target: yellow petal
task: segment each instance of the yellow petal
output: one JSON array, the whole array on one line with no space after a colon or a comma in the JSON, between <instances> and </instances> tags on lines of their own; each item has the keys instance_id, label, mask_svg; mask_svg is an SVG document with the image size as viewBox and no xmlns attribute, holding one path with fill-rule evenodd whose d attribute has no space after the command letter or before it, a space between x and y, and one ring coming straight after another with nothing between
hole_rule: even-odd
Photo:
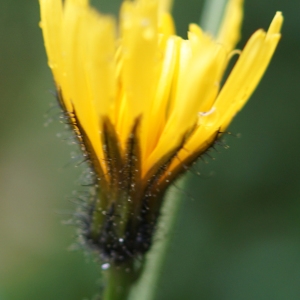
<instances>
[{"instance_id":1,"label":"yellow petal","mask_svg":"<svg viewBox=\"0 0 300 300\"><path fill-rule=\"evenodd\" d=\"M98 160L99 177L106 177L110 183L115 182L119 187L119 179L131 175L139 179L138 185L147 185L151 177L151 184L146 192L161 188L155 185L167 180L168 173L184 168L183 161L190 163L215 140L220 130L224 130L254 91L267 67L280 38L280 30L283 18L280 13L276 14L267 33L260 29L250 38L220 92L220 83L225 69L240 35L243 0L229 0L220 30L216 40L204 32L199 26L194 24L189 25L188 41L176 36L172 17L170 13L171 0L142 0L124 1L121 8L119 28L117 29L113 18L96 13L89 5L88 0L39 0L41 9L41 24L50 66L57 86L62 93L65 111L76 114L73 119L86 140L81 139L93 153L93 161ZM115 153L109 153L106 140L110 141L113 151L118 154L118 163L114 164L109 159ZM112 139L102 138L105 131L104 120L111 126L111 130L106 131L107 135L114 134ZM111 173L111 165L115 165L113 173L122 176L118 178ZM130 170L135 174L127 174L128 165ZM130 161L137 161L135 168ZM135 145L133 153L131 142ZM137 126L132 132L133 124Z\"/></svg>"},{"instance_id":2,"label":"yellow petal","mask_svg":"<svg viewBox=\"0 0 300 300\"><path fill-rule=\"evenodd\" d=\"M212 141L218 131L224 131L232 119L245 103L253 92L260 80L268 65L280 38L280 30L283 19L281 13L276 13L274 18L267 33L265 33L261 30L257 31L249 40L239 59L228 78L223 88L212 107L210 111L199 114L199 127L190 138L185 145L183 150L178 155L178 159L174 160L169 170L171 172L183 161L197 149L205 149L208 145L208 141Z\"/></svg>"},{"instance_id":3,"label":"yellow petal","mask_svg":"<svg viewBox=\"0 0 300 300\"><path fill-rule=\"evenodd\" d=\"M159 11L162 12L170 12L172 8L173 2L173 0L159 0Z\"/></svg>"},{"instance_id":4,"label":"yellow petal","mask_svg":"<svg viewBox=\"0 0 300 300\"><path fill-rule=\"evenodd\" d=\"M95 12L90 9L86 1L80 1L70 0L65 2L62 29L62 38L61 42L62 48L62 58L64 70L61 84L64 100L72 103L77 119L91 143L94 151L97 155L102 168L105 169L103 150L101 144L100 131L101 129L97 111L95 108L95 101L93 98L93 91L88 83L88 79L95 74L86 74L89 67L89 61L86 56L90 37L86 32L92 32L91 26L95 17Z\"/></svg>"},{"instance_id":5,"label":"yellow petal","mask_svg":"<svg viewBox=\"0 0 300 300\"><path fill-rule=\"evenodd\" d=\"M191 56L190 45L185 41L183 40L181 50L184 58L183 63L184 66L182 74L179 74L180 79L177 94L175 99L173 111L161 135L161 137L156 148L150 156L146 163L146 170L158 160L165 153L175 148L181 142L183 138L196 123L198 116L199 107L204 106L210 106L215 97L218 87L217 83L220 79L220 68L224 63L226 56L222 47L215 46L217 47L214 49L207 49L208 51L204 55L202 54L191 59L187 59ZM185 60L189 61L187 64ZM211 52L210 50L215 50Z\"/></svg>"},{"instance_id":6,"label":"yellow petal","mask_svg":"<svg viewBox=\"0 0 300 300\"><path fill-rule=\"evenodd\" d=\"M146 149L146 156L151 152L156 145L160 136L167 119L167 114L170 97L171 86L175 72L176 63L179 55L180 39L174 36L167 39L165 43L164 55L163 60L163 64L160 72L158 84L155 96L153 100L153 104L152 109L150 113L150 119L148 123L147 133L148 133L147 140L148 138Z\"/></svg>"},{"instance_id":7,"label":"yellow petal","mask_svg":"<svg viewBox=\"0 0 300 300\"><path fill-rule=\"evenodd\" d=\"M131 120L149 111L154 91L156 87L156 71L155 67L158 57L158 46L157 1L152 1L140 0L135 2L124 2L122 6L121 15L121 29L123 65L122 70L122 79L127 100L128 110L131 115Z\"/></svg>"},{"instance_id":8,"label":"yellow petal","mask_svg":"<svg viewBox=\"0 0 300 300\"><path fill-rule=\"evenodd\" d=\"M46 50L48 58L48 64L52 71L56 82L57 83L61 81L62 77L61 52L61 32L63 12L62 4L62 0L40 0L39 3L40 3L41 19L40 26L42 29L44 40ZM71 105L68 101L64 104L68 111L71 111Z\"/></svg>"},{"instance_id":9,"label":"yellow petal","mask_svg":"<svg viewBox=\"0 0 300 300\"><path fill-rule=\"evenodd\" d=\"M164 12L159 15L159 19L158 32L166 36L174 35L175 33L175 27L174 22L172 16L168 13L167 13Z\"/></svg>"},{"instance_id":10,"label":"yellow petal","mask_svg":"<svg viewBox=\"0 0 300 300\"><path fill-rule=\"evenodd\" d=\"M116 95L115 60L114 62L115 48L115 23L113 18L100 16L97 14L92 12L87 20L88 25L86 28L86 50L83 54L86 67L86 79L96 112L99 117L108 116L113 122L114 118L114 108Z\"/></svg>"},{"instance_id":11,"label":"yellow petal","mask_svg":"<svg viewBox=\"0 0 300 300\"><path fill-rule=\"evenodd\" d=\"M232 51L236 45L240 38L241 25L243 16L243 0L229 0L226 8L222 23L221 23L217 38L217 41L221 44L225 46L228 52Z\"/></svg>"},{"instance_id":12,"label":"yellow petal","mask_svg":"<svg viewBox=\"0 0 300 300\"><path fill-rule=\"evenodd\" d=\"M210 49L215 47L216 43L212 38L212 37L204 32L203 31L197 24L190 24L189 27L188 38L191 43L192 51L194 55L200 56L202 52L203 53L204 53Z\"/></svg>"},{"instance_id":13,"label":"yellow petal","mask_svg":"<svg viewBox=\"0 0 300 300\"><path fill-rule=\"evenodd\" d=\"M214 105L222 116L219 121L219 125L225 128L228 123L246 102L251 95L261 79L272 57L281 36L279 32L283 21L282 13L276 13L274 18L267 33L260 30L253 34L239 58L236 64L230 74Z\"/></svg>"}]
</instances>

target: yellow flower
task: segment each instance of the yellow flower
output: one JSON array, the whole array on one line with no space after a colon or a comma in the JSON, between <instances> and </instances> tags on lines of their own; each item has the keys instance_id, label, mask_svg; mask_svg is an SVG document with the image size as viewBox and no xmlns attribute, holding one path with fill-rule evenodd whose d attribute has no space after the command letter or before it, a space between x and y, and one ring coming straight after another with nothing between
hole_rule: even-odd
<instances>
[{"instance_id":1,"label":"yellow flower","mask_svg":"<svg viewBox=\"0 0 300 300\"><path fill-rule=\"evenodd\" d=\"M175 35L172 17L169 12L171 1L147 0L123 1L118 22L113 17L100 14L90 7L87 0L40 0L42 29L50 67L53 73L61 105L68 116L94 171L97 184L97 193L90 216L86 233L87 238L94 246L99 248L103 257L116 262L121 262L136 254L144 253L149 248L164 193L171 182L187 169L194 161L210 147L246 102L258 84L269 63L280 38L280 30L283 19L281 13L277 12L267 32L259 30L252 35L222 87L220 83L240 35L240 28L242 17L242 0L230 0L228 4L218 35L215 39L207 34L196 24L190 24L187 40Z\"/></svg>"}]
</instances>

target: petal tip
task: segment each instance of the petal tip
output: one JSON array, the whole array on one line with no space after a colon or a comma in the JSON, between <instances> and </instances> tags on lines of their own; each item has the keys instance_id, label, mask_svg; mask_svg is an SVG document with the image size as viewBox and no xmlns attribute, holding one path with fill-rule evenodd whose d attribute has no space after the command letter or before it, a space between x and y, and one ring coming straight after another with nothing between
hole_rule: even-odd
<instances>
[{"instance_id":1,"label":"petal tip","mask_svg":"<svg viewBox=\"0 0 300 300\"><path fill-rule=\"evenodd\" d=\"M281 11L277 11L270 25L268 32L268 34L276 34L280 33L280 32L283 22L284 19Z\"/></svg>"}]
</instances>

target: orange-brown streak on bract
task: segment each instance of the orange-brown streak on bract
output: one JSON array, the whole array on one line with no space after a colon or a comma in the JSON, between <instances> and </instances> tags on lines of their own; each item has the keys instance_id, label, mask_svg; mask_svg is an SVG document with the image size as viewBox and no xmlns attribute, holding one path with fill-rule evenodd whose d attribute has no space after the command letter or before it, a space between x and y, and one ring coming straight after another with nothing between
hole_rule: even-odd
<instances>
[{"instance_id":1,"label":"orange-brown streak on bract","mask_svg":"<svg viewBox=\"0 0 300 300\"><path fill-rule=\"evenodd\" d=\"M103 119L103 130L102 141L105 157L107 164L108 173L109 181L109 200L108 209L113 206L114 208L114 215L118 217L123 224L116 227L117 235L122 237L124 232L127 218L127 214L128 208L130 204L127 200L127 191L124 187L124 182L127 182L127 179L124 173L125 168L124 165L124 159L122 156L122 151L120 147L120 142L114 126L111 122L109 118L105 117Z\"/></svg>"},{"instance_id":2,"label":"orange-brown streak on bract","mask_svg":"<svg viewBox=\"0 0 300 300\"><path fill-rule=\"evenodd\" d=\"M73 116L71 120L71 124L73 131L79 142L81 146L81 150L87 155L89 165L94 172L95 186L97 193L97 197L92 205L94 206L94 212L91 217L92 219L90 231L93 238L97 238L101 231L101 226L105 217L102 212L106 210L109 199L108 198L108 185L100 163L97 155L94 151L93 147L89 139L79 121L74 110Z\"/></svg>"},{"instance_id":3,"label":"orange-brown streak on bract","mask_svg":"<svg viewBox=\"0 0 300 300\"><path fill-rule=\"evenodd\" d=\"M105 157L105 161L107 165L108 174L109 180L109 184L113 194L118 187L118 183L122 180L120 171L122 168L123 163L121 150L119 141L118 136L113 125L108 117L102 117L102 129L103 127L102 141L103 149Z\"/></svg>"},{"instance_id":4,"label":"orange-brown streak on bract","mask_svg":"<svg viewBox=\"0 0 300 300\"><path fill-rule=\"evenodd\" d=\"M75 121L73 125L75 134L78 131L80 134L81 144L83 147L83 152L88 156L90 167L94 170L96 175L95 182L95 183L100 185L103 190L105 190L108 185L108 184L103 171L102 166L100 163L99 158L95 152L93 147L90 141L88 136L86 135L85 131L77 117L75 110L74 113L74 117Z\"/></svg>"},{"instance_id":5,"label":"orange-brown streak on bract","mask_svg":"<svg viewBox=\"0 0 300 300\"><path fill-rule=\"evenodd\" d=\"M177 147L167 153L152 167L143 180L144 188L143 187L144 192L143 193L148 202L149 209L152 213L147 216L151 219L154 215L154 220L159 212L159 207L160 209L163 194L165 190L160 188L159 183L161 182L161 178L163 178L168 171L168 169L181 150L189 139L192 134L196 129L196 127L194 127L185 134L183 136L180 143L177 146Z\"/></svg>"},{"instance_id":6,"label":"orange-brown streak on bract","mask_svg":"<svg viewBox=\"0 0 300 300\"><path fill-rule=\"evenodd\" d=\"M215 131L217 132L213 132L209 139L208 138L203 146L203 144L189 154L184 156L186 157L182 160L178 161L180 159L177 157L175 158L169 168L165 174L161 179L158 185L161 189L165 189L181 175L188 170L193 163L194 163L212 147L221 134L219 131ZM187 151L184 147L180 150L182 151L180 152Z\"/></svg>"},{"instance_id":7,"label":"orange-brown streak on bract","mask_svg":"<svg viewBox=\"0 0 300 300\"><path fill-rule=\"evenodd\" d=\"M124 167L125 188L127 197L126 197L125 201L128 201L130 208L128 212L128 218L130 218L132 222L131 226L135 229L141 207L142 190L141 181L141 162L140 135L140 131L141 117L135 119L135 121L126 142L125 156L124 158L125 162Z\"/></svg>"}]
</instances>

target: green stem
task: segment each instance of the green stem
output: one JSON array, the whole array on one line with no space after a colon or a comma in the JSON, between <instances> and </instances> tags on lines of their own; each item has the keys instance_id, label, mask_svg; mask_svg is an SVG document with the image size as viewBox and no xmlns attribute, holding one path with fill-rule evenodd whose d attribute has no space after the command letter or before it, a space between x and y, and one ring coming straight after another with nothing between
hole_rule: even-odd
<instances>
[{"instance_id":1,"label":"green stem","mask_svg":"<svg viewBox=\"0 0 300 300\"><path fill-rule=\"evenodd\" d=\"M110 268L104 271L103 271L106 278L106 285L104 291L103 298L100 299L107 300L124 300L128 299L128 295L131 287L135 279L135 274L133 274L133 269L129 266L124 266L120 267L116 266L110 266Z\"/></svg>"},{"instance_id":2,"label":"green stem","mask_svg":"<svg viewBox=\"0 0 300 300\"><path fill-rule=\"evenodd\" d=\"M206 0L201 14L200 21L200 25L203 30L212 34L212 36L216 37L219 29L220 24L222 20L225 8L228 1L229 0Z\"/></svg>"}]
</instances>

